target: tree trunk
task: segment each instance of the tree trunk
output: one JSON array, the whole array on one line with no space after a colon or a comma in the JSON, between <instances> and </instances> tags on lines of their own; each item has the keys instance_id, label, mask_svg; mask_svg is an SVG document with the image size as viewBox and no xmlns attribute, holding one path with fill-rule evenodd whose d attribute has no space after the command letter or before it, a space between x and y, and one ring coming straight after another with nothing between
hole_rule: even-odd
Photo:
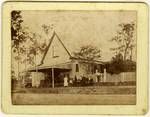
<instances>
[{"instance_id":1,"label":"tree trunk","mask_svg":"<svg viewBox=\"0 0 150 117\"><path fill-rule=\"evenodd\" d=\"M25 72L27 72L27 49L25 47Z\"/></svg>"},{"instance_id":2,"label":"tree trunk","mask_svg":"<svg viewBox=\"0 0 150 117\"><path fill-rule=\"evenodd\" d=\"M19 46L18 44L18 73L17 76L19 81L19 72L20 67L19 64L20 66L19 61L20 63L19 59L20 59L19 56L20 58Z\"/></svg>"},{"instance_id":3,"label":"tree trunk","mask_svg":"<svg viewBox=\"0 0 150 117\"><path fill-rule=\"evenodd\" d=\"M130 59L132 62L132 52L133 48L131 48L131 52Z\"/></svg>"},{"instance_id":4,"label":"tree trunk","mask_svg":"<svg viewBox=\"0 0 150 117\"><path fill-rule=\"evenodd\" d=\"M124 62L126 60L127 48L126 46L124 54Z\"/></svg>"}]
</instances>

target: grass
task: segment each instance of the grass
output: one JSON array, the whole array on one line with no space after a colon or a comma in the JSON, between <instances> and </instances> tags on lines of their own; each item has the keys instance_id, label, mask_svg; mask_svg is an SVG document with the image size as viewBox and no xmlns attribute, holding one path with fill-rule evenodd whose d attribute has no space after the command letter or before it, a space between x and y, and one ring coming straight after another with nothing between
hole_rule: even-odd
<instances>
[{"instance_id":1,"label":"grass","mask_svg":"<svg viewBox=\"0 0 150 117\"><path fill-rule=\"evenodd\" d=\"M90 87L63 87L47 88L24 88L18 89L11 91L14 93L44 93L59 94L115 94L113 95L118 94L136 94L136 87L134 86L94 86L94 87L92 86Z\"/></svg>"}]
</instances>

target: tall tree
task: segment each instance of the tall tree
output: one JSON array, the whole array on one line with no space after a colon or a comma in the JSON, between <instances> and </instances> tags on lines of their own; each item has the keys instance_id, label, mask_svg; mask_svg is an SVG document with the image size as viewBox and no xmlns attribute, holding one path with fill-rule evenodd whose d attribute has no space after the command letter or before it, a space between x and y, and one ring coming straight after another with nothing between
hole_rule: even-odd
<instances>
[{"instance_id":1,"label":"tall tree","mask_svg":"<svg viewBox=\"0 0 150 117\"><path fill-rule=\"evenodd\" d=\"M115 51L117 53L122 53L123 55L124 60L126 60L128 55L129 57L130 55L130 60L132 60L132 53L133 49L135 46L135 36L134 38L135 30L135 24L133 23L121 23L123 24L119 24L120 30L118 31L117 32L116 36L115 36L110 40L116 42L118 45L119 46L115 48L111 48L111 50Z\"/></svg>"},{"instance_id":2,"label":"tall tree","mask_svg":"<svg viewBox=\"0 0 150 117\"><path fill-rule=\"evenodd\" d=\"M36 65L36 61L33 59L35 58L39 55L44 53L45 50L47 46L46 42L40 42L41 38L42 38L41 35L40 35L36 33L32 33L32 36L30 38L30 44L28 46L27 58L27 62L32 65Z\"/></svg>"},{"instance_id":3,"label":"tall tree","mask_svg":"<svg viewBox=\"0 0 150 117\"><path fill-rule=\"evenodd\" d=\"M74 56L78 58L92 60L99 60L101 57L101 50L94 46L90 45L85 45L87 46L82 46L79 51L80 52L74 52Z\"/></svg>"},{"instance_id":4,"label":"tall tree","mask_svg":"<svg viewBox=\"0 0 150 117\"><path fill-rule=\"evenodd\" d=\"M23 29L22 25L23 19L22 21L21 11L12 11L11 14L11 37L12 47L12 51L16 56L13 57L18 61L18 79L19 77L19 68L20 70L19 65L19 63L21 59L20 54L20 53L24 52L22 51L23 49L24 48L20 47L20 44L24 42L26 39L27 33L26 35L25 29Z\"/></svg>"},{"instance_id":5,"label":"tall tree","mask_svg":"<svg viewBox=\"0 0 150 117\"><path fill-rule=\"evenodd\" d=\"M28 64L32 65L32 66L36 64L36 63L35 59L37 55L42 54L45 50L46 46L46 42L41 42L42 36L36 33L30 31L29 28L26 27L22 25L23 21L23 18L21 14L21 11L12 11L11 14L11 34L12 50L13 56L18 62L18 77L19 79L19 74L20 66L22 65L24 66L25 64L25 70L26 69ZM12 71L14 71L13 69Z\"/></svg>"},{"instance_id":6,"label":"tall tree","mask_svg":"<svg viewBox=\"0 0 150 117\"><path fill-rule=\"evenodd\" d=\"M12 45L12 49L14 46L17 50L18 48L20 43L24 42L26 39L27 34L26 33L25 28L22 27L22 24L23 20L21 15L21 11L12 11L11 14L11 33Z\"/></svg>"}]
</instances>

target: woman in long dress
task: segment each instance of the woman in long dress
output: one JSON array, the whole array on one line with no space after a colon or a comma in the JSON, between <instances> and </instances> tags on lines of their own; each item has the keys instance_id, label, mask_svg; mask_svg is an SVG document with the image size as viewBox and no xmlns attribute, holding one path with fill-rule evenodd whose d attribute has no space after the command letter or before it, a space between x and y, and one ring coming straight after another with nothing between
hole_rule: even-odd
<instances>
[{"instance_id":1,"label":"woman in long dress","mask_svg":"<svg viewBox=\"0 0 150 117\"><path fill-rule=\"evenodd\" d=\"M68 85L68 78L66 74L64 77L64 87L67 87Z\"/></svg>"}]
</instances>

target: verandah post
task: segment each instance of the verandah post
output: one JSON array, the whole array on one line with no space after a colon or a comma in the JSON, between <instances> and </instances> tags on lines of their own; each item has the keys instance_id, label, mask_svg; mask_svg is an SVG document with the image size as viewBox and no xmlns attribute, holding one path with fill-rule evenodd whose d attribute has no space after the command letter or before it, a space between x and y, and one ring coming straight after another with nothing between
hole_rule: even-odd
<instances>
[{"instance_id":1,"label":"verandah post","mask_svg":"<svg viewBox=\"0 0 150 117\"><path fill-rule=\"evenodd\" d=\"M52 68L52 88L54 88L54 68Z\"/></svg>"}]
</instances>

